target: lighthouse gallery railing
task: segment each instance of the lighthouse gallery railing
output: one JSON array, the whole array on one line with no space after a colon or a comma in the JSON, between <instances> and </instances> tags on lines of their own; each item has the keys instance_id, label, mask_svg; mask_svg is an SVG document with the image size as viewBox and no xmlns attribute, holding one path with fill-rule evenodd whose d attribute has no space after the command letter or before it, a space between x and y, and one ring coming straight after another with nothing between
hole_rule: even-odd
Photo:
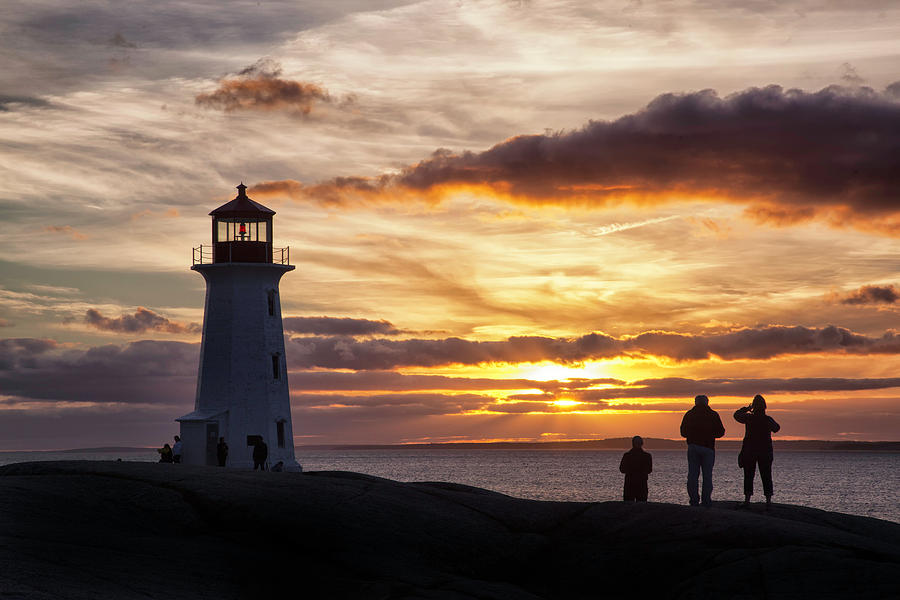
<instances>
[{"instance_id":1,"label":"lighthouse gallery railing","mask_svg":"<svg viewBox=\"0 0 900 600\"><path fill-rule=\"evenodd\" d=\"M211 245L201 245L193 249L193 264L214 264L214 247ZM272 248L272 264L290 265L290 246L282 248Z\"/></svg>"}]
</instances>

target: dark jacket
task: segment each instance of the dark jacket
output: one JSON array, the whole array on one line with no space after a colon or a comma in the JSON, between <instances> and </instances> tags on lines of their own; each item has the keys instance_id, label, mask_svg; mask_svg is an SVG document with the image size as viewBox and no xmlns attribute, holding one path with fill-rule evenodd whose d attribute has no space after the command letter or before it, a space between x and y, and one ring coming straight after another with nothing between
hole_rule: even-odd
<instances>
[{"instance_id":1,"label":"dark jacket","mask_svg":"<svg viewBox=\"0 0 900 600\"><path fill-rule=\"evenodd\" d=\"M742 445L742 452L760 456L773 455L772 434L780 430L780 426L774 419L763 412L757 414L749 411L749 407L742 407L733 414L736 421L745 425L745 433Z\"/></svg>"},{"instance_id":2,"label":"dark jacket","mask_svg":"<svg viewBox=\"0 0 900 600\"><path fill-rule=\"evenodd\" d=\"M717 412L705 405L697 405L688 411L683 418L680 429L681 436L686 438L688 444L693 444L715 449L715 438L724 437L725 429Z\"/></svg>"},{"instance_id":3,"label":"dark jacket","mask_svg":"<svg viewBox=\"0 0 900 600\"><path fill-rule=\"evenodd\" d=\"M268 454L268 450L267 446L264 442L260 442L254 446L253 455L253 460L256 462L264 462L267 458Z\"/></svg>"},{"instance_id":4,"label":"dark jacket","mask_svg":"<svg viewBox=\"0 0 900 600\"><path fill-rule=\"evenodd\" d=\"M633 448L623 455L620 464L619 470L626 475L626 481L633 479L646 481L649 475L652 471L652 455L639 448Z\"/></svg>"},{"instance_id":5,"label":"dark jacket","mask_svg":"<svg viewBox=\"0 0 900 600\"><path fill-rule=\"evenodd\" d=\"M228 451L228 447L226 442L222 441L217 443L217 457L220 462L227 460Z\"/></svg>"}]
</instances>

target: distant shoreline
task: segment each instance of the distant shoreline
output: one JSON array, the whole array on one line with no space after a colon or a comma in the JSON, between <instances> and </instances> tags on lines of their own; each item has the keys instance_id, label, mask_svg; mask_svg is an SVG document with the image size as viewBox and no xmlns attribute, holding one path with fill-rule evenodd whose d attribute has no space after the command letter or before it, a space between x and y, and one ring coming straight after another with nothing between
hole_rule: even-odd
<instances>
[{"instance_id":1,"label":"distant shoreline","mask_svg":"<svg viewBox=\"0 0 900 600\"><path fill-rule=\"evenodd\" d=\"M482 450L618 450L631 448L631 438L610 438L599 440L531 442L460 442L397 444L311 444L295 446L296 450L469 450L475 449ZM850 441L828 440L774 440L774 446L777 451L858 452L900 452L900 441ZM109 452L132 453L154 451L156 448L128 447L115 446L58 450L4 450L0 453L24 452L39 453L72 453ZM679 450L685 448L685 441L661 438L644 438L644 447L649 450ZM738 450L741 446L741 440L719 440L716 447L723 450Z\"/></svg>"},{"instance_id":2,"label":"distant shoreline","mask_svg":"<svg viewBox=\"0 0 900 600\"><path fill-rule=\"evenodd\" d=\"M332 444L295 446L299 450L354 450L422 449L437 450L481 449L490 450L615 450L631 448L631 438L610 438L601 440L534 442L460 442L409 444ZM900 452L900 441L840 441L818 440L774 440L775 450L783 451L887 452ZM680 450L685 448L685 441L660 438L644 438L644 447L649 450ZM719 440L716 444L717 448L725 450L739 450L742 442L738 440Z\"/></svg>"}]
</instances>

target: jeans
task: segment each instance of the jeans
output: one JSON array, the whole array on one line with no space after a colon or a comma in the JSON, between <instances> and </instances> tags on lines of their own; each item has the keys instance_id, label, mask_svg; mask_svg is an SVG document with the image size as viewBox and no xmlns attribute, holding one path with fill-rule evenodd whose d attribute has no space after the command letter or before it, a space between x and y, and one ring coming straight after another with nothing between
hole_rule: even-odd
<instances>
[{"instance_id":1,"label":"jeans","mask_svg":"<svg viewBox=\"0 0 900 600\"><path fill-rule=\"evenodd\" d=\"M711 506L712 480L712 473L715 460L715 453L714 449L694 444L688 444L688 471L687 488L690 504L694 506L701 504L706 507ZM702 493L702 502L698 490L698 482L701 470L703 474Z\"/></svg>"}]
</instances>

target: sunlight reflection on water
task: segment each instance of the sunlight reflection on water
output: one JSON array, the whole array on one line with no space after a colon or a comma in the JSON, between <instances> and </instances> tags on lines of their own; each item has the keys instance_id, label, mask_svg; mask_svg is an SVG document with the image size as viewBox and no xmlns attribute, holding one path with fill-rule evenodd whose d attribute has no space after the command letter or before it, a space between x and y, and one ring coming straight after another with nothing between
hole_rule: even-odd
<instances>
[{"instance_id":1,"label":"sunlight reflection on water","mask_svg":"<svg viewBox=\"0 0 900 600\"><path fill-rule=\"evenodd\" d=\"M617 469L623 451L515 450L304 450L296 455L306 470L344 470L360 472L401 481L448 481L490 489L517 497L545 500L598 501L621 500L623 477ZM820 509L881 518L899 522L900 453L781 452L776 454L773 470L775 502L804 505ZM654 470L649 479L650 501L687 504L685 485L687 467L686 450L653 450ZM713 500L743 500L742 472L737 466L737 451L719 451L716 456ZM762 501L761 484L757 474L754 501Z\"/></svg>"},{"instance_id":2,"label":"sunlight reflection on water","mask_svg":"<svg viewBox=\"0 0 900 600\"><path fill-rule=\"evenodd\" d=\"M307 471L334 470L353 471L401 481L436 481L453 482L489 489L513 496L540 500L599 501L620 500L623 477L617 470L622 450L433 450L411 449L344 450L300 449L296 457ZM900 522L900 453L838 452L778 452L773 467L775 502L794 504ZM687 467L686 452L679 450L652 450L654 470L649 479L650 501L686 504L685 482ZM158 455L152 450L146 452L4 452L0 453L0 464L39 460L114 460L156 462ZM719 450L715 461L713 500L743 500L742 473L737 466L737 451ZM757 474L754 501L762 501L761 484Z\"/></svg>"}]
</instances>

